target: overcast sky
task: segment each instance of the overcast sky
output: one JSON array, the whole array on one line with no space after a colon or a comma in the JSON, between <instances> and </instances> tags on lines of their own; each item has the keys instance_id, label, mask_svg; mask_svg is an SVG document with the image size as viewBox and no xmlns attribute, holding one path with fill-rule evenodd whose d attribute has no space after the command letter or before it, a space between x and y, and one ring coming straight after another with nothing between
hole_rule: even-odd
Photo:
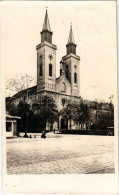
<instances>
[{"instance_id":1,"label":"overcast sky","mask_svg":"<svg viewBox=\"0 0 119 195\"><path fill-rule=\"evenodd\" d=\"M70 23L72 23L74 38L77 45L77 55L79 55L81 59L80 64L80 92L82 97L86 99L94 99L96 98L100 100L104 99L107 100L111 94L114 94L116 89L117 76L116 37L116 1L93 1L75 2L71 1L59 2L37 2L39 1L31 2L23 2L3 2L2 17L2 70L6 72L4 76L8 79L17 75L26 73L36 77L37 63L36 46L41 42L40 32L41 32L45 15L46 7L47 5L51 30L53 31L53 44L57 45L56 61L57 77L59 74L59 63L63 55L66 55L66 46L68 39L70 27Z\"/></svg>"}]
</instances>

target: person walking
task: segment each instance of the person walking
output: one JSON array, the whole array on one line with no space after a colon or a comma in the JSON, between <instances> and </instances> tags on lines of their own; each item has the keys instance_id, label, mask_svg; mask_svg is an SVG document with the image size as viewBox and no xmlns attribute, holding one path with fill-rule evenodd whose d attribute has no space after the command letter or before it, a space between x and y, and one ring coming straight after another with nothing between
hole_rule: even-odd
<instances>
[{"instance_id":1,"label":"person walking","mask_svg":"<svg viewBox=\"0 0 119 195\"><path fill-rule=\"evenodd\" d=\"M46 138L46 134L44 129L42 132L41 138L45 138L44 139Z\"/></svg>"}]
</instances>

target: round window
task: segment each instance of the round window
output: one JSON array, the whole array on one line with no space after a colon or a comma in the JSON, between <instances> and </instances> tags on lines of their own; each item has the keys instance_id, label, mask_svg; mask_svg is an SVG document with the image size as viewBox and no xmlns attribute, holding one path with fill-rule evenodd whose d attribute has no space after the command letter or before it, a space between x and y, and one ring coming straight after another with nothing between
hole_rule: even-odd
<instances>
[{"instance_id":1,"label":"round window","mask_svg":"<svg viewBox=\"0 0 119 195\"><path fill-rule=\"evenodd\" d=\"M40 60L44 59L43 58L42 54L41 56L40 54Z\"/></svg>"},{"instance_id":2,"label":"round window","mask_svg":"<svg viewBox=\"0 0 119 195\"><path fill-rule=\"evenodd\" d=\"M53 58L51 54L49 56L50 61L51 60L53 59Z\"/></svg>"}]
</instances>

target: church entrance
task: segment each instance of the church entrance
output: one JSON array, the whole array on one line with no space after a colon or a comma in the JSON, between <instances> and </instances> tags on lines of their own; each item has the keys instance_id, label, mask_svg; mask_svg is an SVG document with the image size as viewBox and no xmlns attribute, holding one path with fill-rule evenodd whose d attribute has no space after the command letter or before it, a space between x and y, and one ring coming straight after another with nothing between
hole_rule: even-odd
<instances>
[{"instance_id":1,"label":"church entrance","mask_svg":"<svg viewBox=\"0 0 119 195\"><path fill-rule=\"evenodd\" d=\"M62 118L61 121L61 129L63 129L67 130L68 128L68 120Z\"/></svg>"},{"instance_id":2,"label":"church entrance","mask_svg":"<svg viewBox=\"0 0 119 195\"><path fill-rule=\"evenodd\" d=\"M61 129L65 129L66 127L65 123L65 119L61 119Z\"/></svg>"}]
</instances>

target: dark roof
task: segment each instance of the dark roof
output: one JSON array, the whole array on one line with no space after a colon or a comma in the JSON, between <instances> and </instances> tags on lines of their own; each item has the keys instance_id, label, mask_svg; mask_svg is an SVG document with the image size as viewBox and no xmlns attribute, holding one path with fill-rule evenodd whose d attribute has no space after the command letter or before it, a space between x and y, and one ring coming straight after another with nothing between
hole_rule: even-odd
<instances>
[{"instance_id":1,"label":"dark roof","mask_svg":"<svg viewBox=\"0 0 119 195\"><path fill-rule=\"evenodd\" d=\"M47 30L51 32L50 23L49 22L47 10L46 8L46 12L43 26L42 31L45 30Z\"/></svg>"},{"instance_id":2,"label":"dark roof","mask_svg":"<svg viewBox=\"0 0 119 195\"><path fill-rule=\"evenodd\" d=\"M26 96L29 90L29 96L31 94L35 94L36 93L37 85L34 86L29 88L28 88L24 90L22 90L14 95L14 96L11 97L14 98L19 98L21 96Z\"/></svg>"},{"instance_id":3,"label":"dark roof","mask_svg":"<svg viewBox=\"0 0 119 195\"><path fill-rule=\"evenodd\" d=\"M5 100L7 101L11 100L11 97L6 97Z\"/></svg>"},{"instance_id":4,"label":"dark roof","mask_svg":"<svg viewBox=\"0 0 119 195\"><path fill-rule=\"evenodd\" d=\"M73 33L72 26L71 24L69 36L68 43L68 44L72 43L70 44L75 44Z\"/></svg>"}]
</instances>

